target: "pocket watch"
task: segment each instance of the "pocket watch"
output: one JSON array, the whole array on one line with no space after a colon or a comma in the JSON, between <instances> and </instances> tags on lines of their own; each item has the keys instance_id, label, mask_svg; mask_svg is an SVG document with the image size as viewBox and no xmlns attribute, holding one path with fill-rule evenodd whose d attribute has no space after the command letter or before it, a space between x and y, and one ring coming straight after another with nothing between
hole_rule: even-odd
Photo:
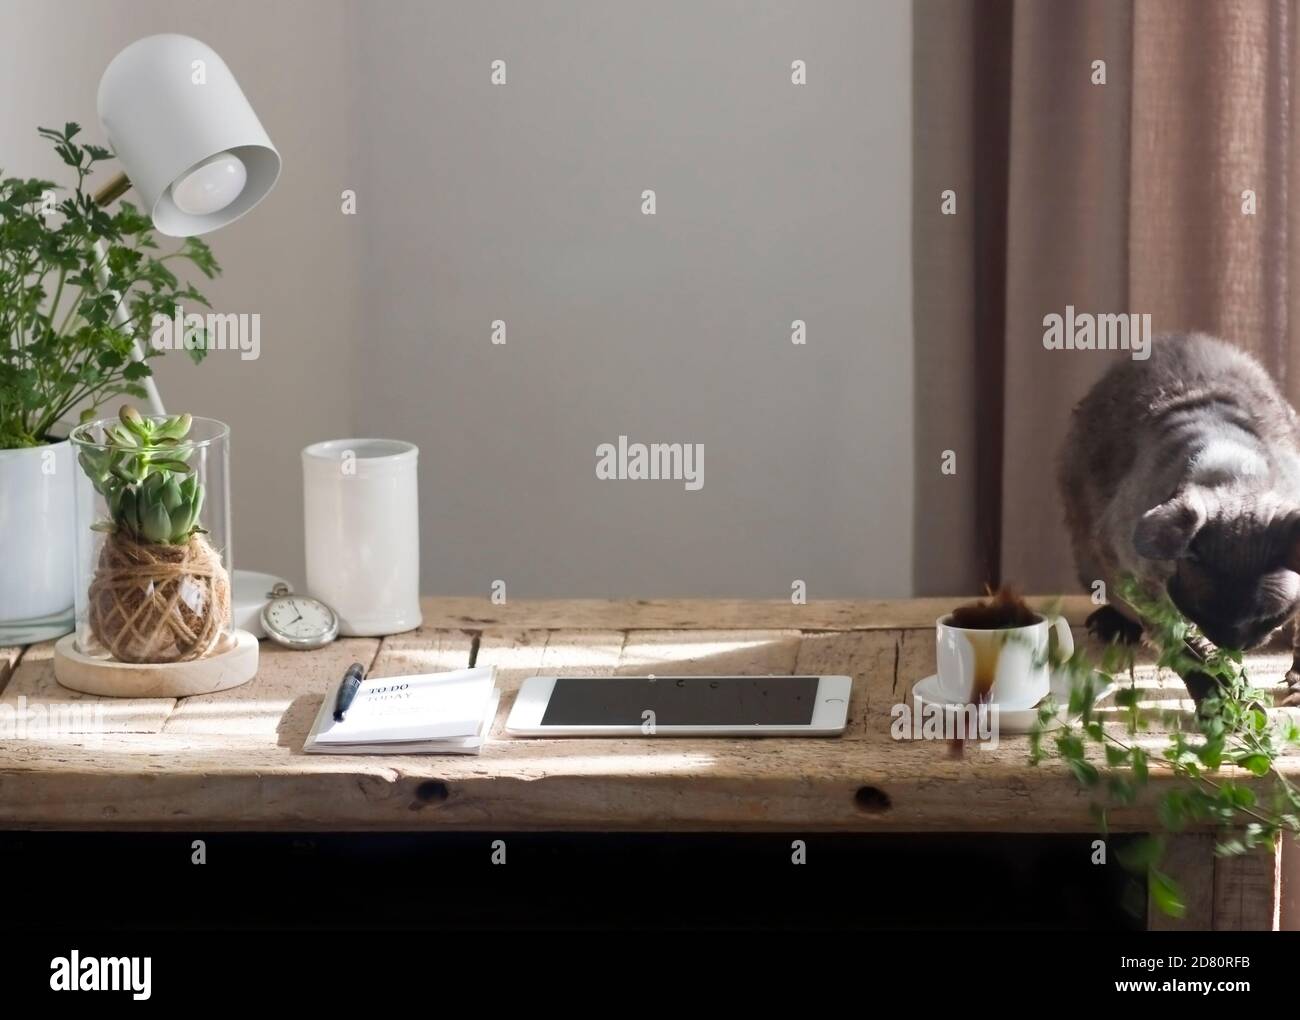
<instances>
[{"instance_id":1,"label":"pocket watch","mask_svg":"<svg viewBox=\"0 0 1300 1020\"><path fill-rule=\"evenodd\" d=\"M303 650L319 648L334 640L338 636L339 624L337 614L327 604L309 596L293 594L286 584L277 584L268 594L269 600L261 611L261 623L268 637L284 647Z\"/></svg>"}]
</instances>

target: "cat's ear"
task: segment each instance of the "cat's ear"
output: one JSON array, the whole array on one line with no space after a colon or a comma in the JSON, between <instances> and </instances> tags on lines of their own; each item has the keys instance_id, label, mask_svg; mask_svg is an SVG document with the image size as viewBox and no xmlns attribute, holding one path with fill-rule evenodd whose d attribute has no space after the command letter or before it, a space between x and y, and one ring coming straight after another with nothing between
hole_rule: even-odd
<instances>
[{"instance_id":1,"label":"cat's ear","mask_svg":"<svg viewBox=\"0 0 1300 1020\"><path fill-rule=\"evenodd\" d=\"M1195 489L1188 489L1177 494L1169 500L1147 511L1140 520L1135 530L1134 545L1138 554L1148 559L1163 560L1177 559L1185 554L1192 540L1207 520L1206 503Z\"/></svg>"}]
</instances>

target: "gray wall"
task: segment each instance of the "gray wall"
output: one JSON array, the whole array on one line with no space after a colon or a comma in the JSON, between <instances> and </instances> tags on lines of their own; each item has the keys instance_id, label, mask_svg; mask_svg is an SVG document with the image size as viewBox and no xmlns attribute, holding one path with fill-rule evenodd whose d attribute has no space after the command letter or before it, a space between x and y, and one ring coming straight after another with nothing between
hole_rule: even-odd
<instances>
[{"instance_id":1,"label":"gray wall","mask_svg":"<svg viewBox=\"0 0 1300 1020\"><path fill-rule=\"evenodd\" d=\"M235 524L238 564L302 576L299 448L310 440L354 434L405 437L421 446L423 588L430 593L482 593L502 578L511 596L716 595L784 597L797 577L814 597L908 594L911 550L910 7L905 3L568 3L112 2L21 0L0 7L0 25L30 39L0 71L6 114L0 126L0 163L8 173L50 173L34 125L78 118L95 135L94 92L101 69L123 44L154 31L184 31L208 41L231 65L285 159L281 183L259 210L210 238L227 273L207 290L220 310L262 313L262 359L217 355L197 369L176 359L158 372L167 404L231 420L236 429ZM595 447L623 434L635 441L703 443L705 487L695 493L674 482L597 481ZM340 215L341 189L357 190L358 216ZM790 85L790 62L807 60L809 85ZM790 321L808 321L808 345L790 344ZM489 84L492 60L507 61L508 85ZM641 215L641 191L656 189L658 215ZM492 320L507 321L507 345L490 343Z\"/></svg>"}]
</instances>

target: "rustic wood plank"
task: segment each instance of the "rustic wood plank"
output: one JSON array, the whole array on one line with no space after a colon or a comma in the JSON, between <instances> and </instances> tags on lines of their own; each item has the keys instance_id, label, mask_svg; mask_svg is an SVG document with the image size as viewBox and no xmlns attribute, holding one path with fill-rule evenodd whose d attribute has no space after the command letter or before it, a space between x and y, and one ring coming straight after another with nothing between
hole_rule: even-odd
<instances>
[{"instance_id":1,"label":"rustic wood plank","mask_svg":"<svg viewBox=\"0 0 1300 1020\"><path fill-rule=\"evenodd\" d=\"M557 630L549 632L539 667L548 675L588 676L615 673L620 667L627 636L625 632L614 630Z\"/></svg>"},{"instance_id":2,"label":"rustic wood plank","mask_svg":"<svg viewBox=\"0 0 1300 1020\"><path fill-rule=\"evenodd\" d=\"M23 647L0 647L0 692L2 692L22 655Z\"/></svg>"},{"instance_id":3,"label":"rustic wood plank","mask_svg":"<svg viewBox=\"0 0 1300 1020\"><path fill-rule=\"evenodd\" d=\"M528 630L532 629L645 630L767 630L838 631L927 628L964 599L954 597L890 600L815 600L800 606L786 600L664 599L636 600L513 600L504 605L495 605L487 598L426 597L422 601L423 624L431 630ZM1037 607L1059 604L1072 625L1079 625L1096 608L1087 596L1035 596L1028 600Z\"/></svg>"},{"instance_id":4,"label":"rustic wood plank","mask_svg":"<svg viewBox=\"0 0 1300 1020\"><path fill-rule=\"evenodd\" d=\"M1241 855L1218 857L1215 862L1213 892L1214 897L1213 926L1215 931L1278 930L1280 917L1280 847L1267 847Z\"/></svg>"},{"instance_id":5,"label":"rustic wood plank","mask_svg":"<svg viewBox=\"0 0 1300 1020\"><path fill-rule=\"evenodd\" d=\"M1147 928L1154 931L1210 931L1214 926L1215 852L1215 836L1207 833L1182 833L1167 837L1166 848L1161 867L1179 886L1183 894L1186 910L1182 918L1172 917L1162 912L1156 904L1153 897L1149 897Z\"/></svg>"},{"instance_id":6,"label":"rustic wood plank","mask_svg":"<svg viewBox=\"0 0 1300 1020\"><path fill-rule=\"evenodd\" d=\"M1283 931L1300 931L1300 843L1295 836L1285 835L1281 842L1279 929Z\"/></svg>"},{"instance_id":7,"label":"rustic wood plank","mask_svg":"<svg viewBox=\"0 0 1300 1020\"><path fill-rule=\"evenodd\" d=\"M935 641L932 631L896 630L804 634L794 671L798 674L847 675L853 678L853 693L850 700L848 724L843 740L878 739L888 735L894 704L908 703L914 684L935 671Z\"/></svg>"},{"instance_id":8,"label":"rustic wood plank","mask_svg":"<svg viewBox=\"0 0 1300 1020\"><path fill-rule=\"evenodd\" d=\"M477 643L477 663L497 665L505 697L489 742L480 757L360 757L303 755L300 745L326 682L359 654L342 642L327 655L267 650L268 673L248 686L177 708L165 725L100 735L99 740L0 740L0 825L24 827L275 829L485 829L906 831L1091 832L1090 798L1066 772L1050 764L1029 768L1025 739L1004 738L999 749L954 760L942 742L891 740L889 712L935 664L931 619L917 630L856 625L841 634L815 626L753 629L703 626L707 613L680 631L644 626L525 628L459 624L444 630L432 619L419 631L373 644L375 675L466 665ZM846 673L856 680L847 739L499 739L518 682L530 674L557 673ZM1150 798L1110 816L1115 831L1150 831L1154 822L1153 802L1168 780L1155 774ZM1139 669L1144 700L1176 706L1183 696L1179 680ZM1300 775L1300 755L1282 761L1285 774Z\"/></svg>"},{"instance_id":9,"label":"rustic wood plank","mask_svg":"<svg viewBox=\"0 0 1300 1020\"><path fill-rule=\"evenodd\" d=\"M57 721L53 723L60 732L67 734L96 734L126 732L155 733L161 729L177 703L171 698L114 699L76 692L60 686L54 676L53 654L54 642L47 642L28 647L0 697L0 704L18 716L25 717L31 726L40 718Z\"/></svg>"},{"instance_id":10,"label":"rustic wood plank","mask_svg":"<svg viewBox=\"0 0 1300 1020\"><path fill-rule=\"evenodd\" d=\"M744 675L789 674L793 672L802 640L801 632L788 630L694 631L671 631L652 630L630 632L623 646L617 668L618 675Z\"/></svg>"},{"instance_id":11,"label":"rustic wood plank","mask_svg":"<svg viewBox=\"0 0 1300 1020\"><path fill-rule=\"evenodd\" d=\"M1053 766L1026 767L1024 742L1005 740L998 750L953 760L937 742L913 741L605 739L492 741L479 757L394 756L381 758L303 755L297 747L263 735L241 737L162 733L105 736L99 743L58 747L19 741L0 743L0 823L7 827L281 829L362 829L704 831L1094 832L1088 797L1068 773ZM1111 814L1113 831L1150 831L1155 812L1146 803ZM1154 777L1153 794L1166 788L1163 778Z\"/></svg>"},{"instance_id":12,"label":"rustic wood plank","mask_svg":"<svg viewBox=\"0 0 1300 1020\"><path fill-rule=\"evenodd\" d=\"M234 737L267 736L300 750L326 690L356 660L369 668L380 646L377 638L351 638L338 640L314 652L294 651L267 641L262 642L257 676L246 685L211 694L180 699L162 727L165 733L224 735Z\"/></svg>"},{"instance_id":13,"label":"rustic wood plank","mask_svg":"<svg viewBox=\"0 0 1300 1020\"><path fill-rule=\"evenodd\" d=\"M498 680L502 685L517 681L529 675L535 675L540 671L541 661L551 632L546 630L507 630L482 634L475 662L477 666L492 666L496 668Z\"/></svg>"},{"instance_id":14,"label":"rustic wood plank","mask_svg":"<svg viewBox=\"0 0 1300 1020\"><path fill-rule=\"evenodd\" d=\"M864 678L869 719L853 740L492 740L478 758L305 756L297 731L289 741L265 732L110 734L97 746L0 744L0 818L20 826L270 828L620 829L868 831L1093 831L1088 797L1071 777L1051 766L1026 767L1024 740L1005 740L999 749L954 761L941 743L889 740L886 705L934 663L930 633L835 636L767 633L675 635L532 631L482 635L478 662L498 666L502 686L510 693L527 674L550 672L644 671L648 661L666 665L662 672L712 672L721 660L727 671L791 671L820 664ZM1153 811L1145 803L1111 815L1115 831L1149 830ZM893 642L900 642L898 686L892 674ZM882 690L878 711L870 694L874 684ZM1153 674L1155 696L1166 696Z\"/></svg>"},{"instance_id":15,"label":"rustic wood plank","mask_svg":"<svg viewBox=\"0 0 1300 1020\"><path fill-rule=\"evenodd\" d=\"M468 668L474 653L474 635L466 631L441 631L422 626L417 630L383 638L369 670L370 675L378 677L422 674Z\"/></svg>"},{"instance_id":16,"label":"rustic wood plank","mask_svg":"<svg viewBox=\"0 0 1300 1020\"><path fill-rule=\"evenodd\" d=\"M880 704L887 682L891 688L906 631L860 631L856 632L816 632L803 634L792 672L802 675L848 675L853 681L848 707L846 731L843 739L858 739L868 734L868 714Z\"/></svg>"},{"instance_id":17,"label":"rustic wood plank","mask_svg":"<svg viewBox=\"0 0 1300 1020\"><path fill-rule=\"evenodd\" d=\"M497 667L497 684L501 694L501 701L489 737L494 740L505 740L504 726L523 680L532 675L557 675L589 676L617 671L626 635L620 631L600 631L534 630L484 633L481 638L475 665Z\"/></svg>"}]
</instances>

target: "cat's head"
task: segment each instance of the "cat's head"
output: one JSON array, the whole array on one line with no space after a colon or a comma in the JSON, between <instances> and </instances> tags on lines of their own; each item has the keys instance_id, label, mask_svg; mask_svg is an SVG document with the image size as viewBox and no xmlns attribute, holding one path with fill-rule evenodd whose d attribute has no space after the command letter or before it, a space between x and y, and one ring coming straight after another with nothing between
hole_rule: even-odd
<instances>
[{"instance_id":1,"label":"cat's head","mask_svg":"<svg viewBox=\"0 0 1300 1020\"><path fill-rule=\"evenodd\" d=\"M1139 555L1154 560L1172 561L1173 569L1166 583L1167 592L1176 607L1219 647L1240 650L1255 647L1300 610L1300 508L1267 495L1221 496L1213 490L1191 487L1145 513L1136 528L1133 542Z\"/></svg>"}]
</instances>

